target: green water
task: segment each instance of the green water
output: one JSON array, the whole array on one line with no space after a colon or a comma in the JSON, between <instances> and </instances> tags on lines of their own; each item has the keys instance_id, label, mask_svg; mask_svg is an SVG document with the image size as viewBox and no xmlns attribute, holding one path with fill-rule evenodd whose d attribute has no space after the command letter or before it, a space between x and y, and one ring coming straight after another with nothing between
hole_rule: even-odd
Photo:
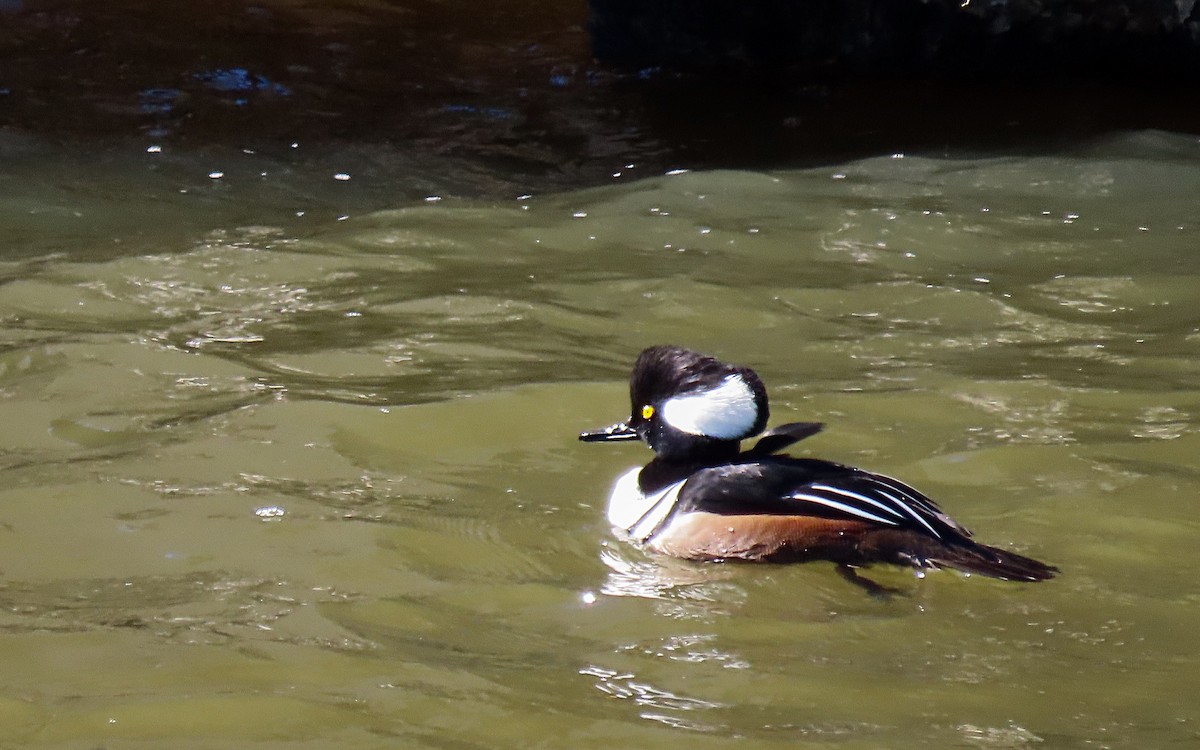
<instances>
[{"instance_id":1,"label":"green water","mask_svg":"<svg viewBox=\"0 0 1200 750\"><path fill-rule=\"evenodd\" d=\"M1051 156L965 159L888 156L793 172L698 172L648 177L578 192L425 201L423 180L366 190L341 153L318 181L269 156L244 155L244 169L182 148L154 156L139 149L49 160L28 144L10 147L0 210L0 734L12 747L667 748L1187 748L1200 738L1196 519L1200 349L1200 145L1195 138L1141 132ZM575 434L627 415L627 368L646 344L681 343L757 368L771 390L773 421L822 420L830 427L797 452L865 466L915 483L984 540L1060 565L1062 578L1040 586L880 569L874 578L905 593L881 602L848 585L828 566L696 565L653 558L613 539L602 515L611 480L649 455L642 445L580 445Z\"/></svg>"}]
</instances>

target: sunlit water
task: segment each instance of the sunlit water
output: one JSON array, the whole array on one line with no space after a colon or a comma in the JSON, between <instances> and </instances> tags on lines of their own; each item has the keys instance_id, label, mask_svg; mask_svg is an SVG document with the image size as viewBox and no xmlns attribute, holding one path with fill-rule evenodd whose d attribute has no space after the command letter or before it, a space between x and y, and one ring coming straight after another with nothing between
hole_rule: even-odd
<instances>
[{"instance_id":1,"label":"sunlit water","mask_svg":"<svg viewBox=\"0 0 1200 750\"><path fill-rule=\"evenodd\" d=\"M437 180L355 192L345 158L303 173L284 155L244 154L238 165L183 150L40 159L36 144L9 144L0 200L0 573L0 730L15 747L556 747L1117 748L1190 747L1200 738L1196 519L1200 340L1200 143L1149 132L1043 158L935 159L895 155L791 173L700 172L653 176L575 193L425 201ZM879 569L873 577L905 593L881 602L848 585L828 566L697 565L650 557L611 538L602 510L611 479L649 456L642 445L580 445L575 434L627 415L626 374L636 351L658 341L685 344L758 369L772 393L773 421L824 420L829 430L797 451L885 471L923 488L983 540L1059 564L1062 578L1039 586Z\"/></svg>"}]
</instances>

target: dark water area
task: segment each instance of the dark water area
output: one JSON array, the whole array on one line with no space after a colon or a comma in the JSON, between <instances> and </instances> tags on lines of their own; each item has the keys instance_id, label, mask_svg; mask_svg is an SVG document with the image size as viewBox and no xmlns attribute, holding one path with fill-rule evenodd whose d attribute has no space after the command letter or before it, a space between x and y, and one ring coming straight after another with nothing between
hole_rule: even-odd
<instances>
[{"instance_id":1,"label":"dark water area","mask_svg":"<svg viewBox=\"0 0 1200 750\"><path fill-rule=\"evenodd\" d=\"M1200 112L1178 88L1152 81L1111 81L1023 74L1020 80L880 77L831 79L766 70L680 75L660 69L613 70L592 60L585 3L521 0L485 4L428 0L242 3L225 0L203 4L7 0L0 5L0 125L6 133L32 133L101 153L129 138L189 147L273 150L286 161L304 166L306 157L289 152L291 144L344 143L381 145L372 165L383 179L418 165L443 177L439 190L478 196L585 186L673 168L774 168L805 166L892 152L961 153L1057 149L1122 130L1200 131Z\"/></svg>"}]
</instances>

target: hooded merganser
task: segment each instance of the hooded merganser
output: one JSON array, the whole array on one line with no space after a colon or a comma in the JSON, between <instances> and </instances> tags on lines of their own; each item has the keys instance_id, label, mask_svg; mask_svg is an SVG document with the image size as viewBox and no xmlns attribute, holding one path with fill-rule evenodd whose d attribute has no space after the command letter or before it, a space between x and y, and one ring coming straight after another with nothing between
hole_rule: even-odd
<instances>
[{"instance_id":1,"label":"hooded merganser","mask_svg":"<svg viewBox=\"0 0 1200 750\"><path fill-rule=\"evenodd\" d=\"M655 552L694 560L833 561L847 578L857 579L854 568L875 563L890 563L919 569L944 567L1006 580L1039 581L1053 577L1059 570L1034 559L974 542L968 530L942 512L930 498L896 479L823 460L776 455L779 451L822 430L821 423L788 423L766 432L750 450L742 451L739 442L763 431L769 416L767 393L756 373L680 347L661 344L644 350L636 360L630 382L632 414L628 421L578 436L585 442L644 439L657 455L647 466L633 469L617 480L608 503L607 518L621 534Z\"/></svg>"}]
</instances>

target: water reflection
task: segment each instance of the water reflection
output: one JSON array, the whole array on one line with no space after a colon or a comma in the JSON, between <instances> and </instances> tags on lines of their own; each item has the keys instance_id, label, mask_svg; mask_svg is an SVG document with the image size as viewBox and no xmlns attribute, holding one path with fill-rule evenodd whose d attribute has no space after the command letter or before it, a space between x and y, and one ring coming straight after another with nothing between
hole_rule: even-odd
<instances>
[{"instance_id":1,"label":"water reflection","mask_svg":"<svg viewBox=\"0 0 1200 750\"><path fill-rule=\"evenodd\" d=\"M692 717L689 712L694 712L722 708L722 704L684 696L654 686L639 680L633 673L624 673L594 665L590 665L579 671L581 675L596 678L595 688L612 697L630 701L640 708L647 709L639 712L639 716L644 719L665 724L672 727L697 731L716 731L722 726L706 723L702 718Z\"/></svg>"},{"instance_id":2,"label":"water reflection","mask_svg":"<svg viewBox=\"0 0 1200 750\"><path fill-rule=\"evenodd\" d=\"M605 595L637 597L661 601L660 612L676 618L703 618L718 614L727 614L745 599L745 593L730 581L731 576L726 567L719 565L700 565L676 559L660 557L648 557L634 550L619 549L615 543L607 543L600 554L600 559L609 570L601 590Z\"/></svg>"},{"instance_id":3,"label":"water reflection","mask_svg":"<svg viewBox=\"0 0 1200 750\"><path fill-rule=\"evenodd\" d=\"M1032 747L1042 743L1045 739L1018 725L1011 723L1007 726L993 727L982 727L969 724L965 724L958 727L965 742L973 747L988 748L1017 748Z\"/></svg>"}]
</instances>

